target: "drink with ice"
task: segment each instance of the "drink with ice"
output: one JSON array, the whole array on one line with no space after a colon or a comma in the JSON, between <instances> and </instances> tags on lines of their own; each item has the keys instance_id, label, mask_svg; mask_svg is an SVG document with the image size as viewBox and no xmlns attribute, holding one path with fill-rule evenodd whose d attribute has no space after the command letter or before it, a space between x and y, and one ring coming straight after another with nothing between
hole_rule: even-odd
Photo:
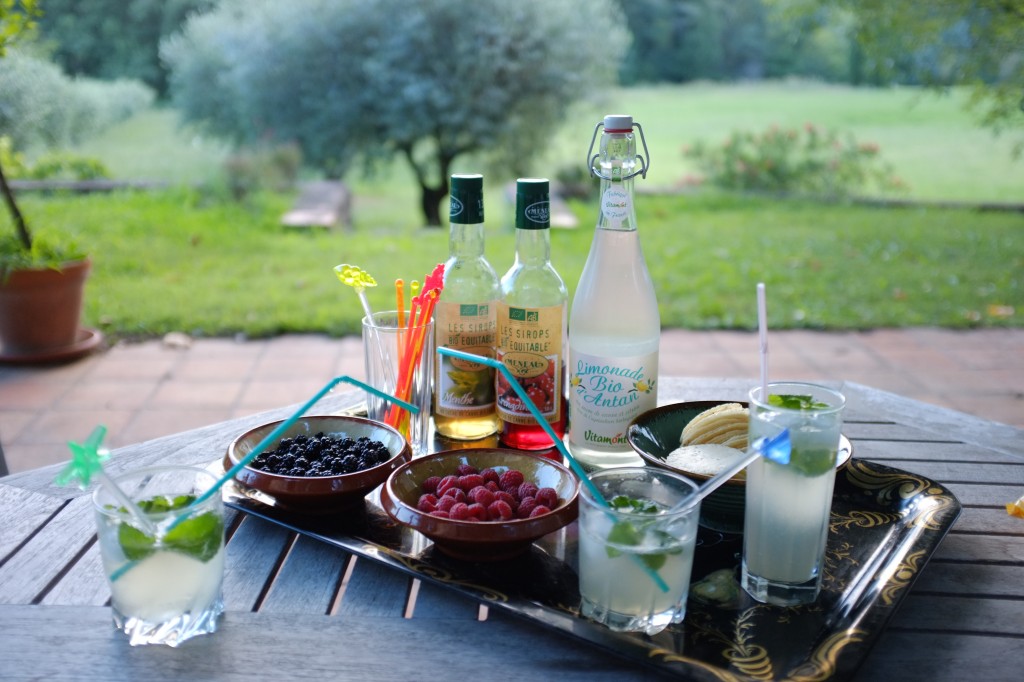
<instances>
[{"instance_id":1,"label":"drink with ice","mask_svg":"<svg viewBox=\"0 0 1024 682\"><path fill-rule=\"evenodd\" d=\"M793 605L814 602L820 590L841 425L841 412L845 401L841 394L817 385L796 384L768 384L768 399L762 398L762 388L756 388L750 392L750 441L775 436L784 428L789 429L792 448L790 462L786 465L760 457L747 468L742 585L756 600L781 605Z\"/></svg>"},{"instance_id":2,"label":"drink with ice","mask_svg":"<svg viewBox=\"0 0 1024 682\"><path fill-rule=\"evenodd\" d=\"M579 571L582 615L618 631L641 631L652 635L684 619L696 538L700 502L692 498L698 486L687 479L669 472L645 468L614 468L594 474L591 479L609 506L601 504L587 487L581 487L580 501Z\"/></svg>"},{"instance_id":3,"label":"drink with ice","mask_svg":"<svg viewBox=\"0 0 1024 682\"><path fill-rule=\"evenodd\" d=\"M225 559L223 509L220 495L215 495L193 508L188 506L217 479L209 472L191 467L157 467L136 472L117 478L117 482L148 518L155 532L145 528L102 486L94 494L100 549L104 570L110 582L114 624L129 635L131 645L159 643L175 646L194 636L214 632L218 616L223 610L221 590Z\"/></svg>"}]
</instances>

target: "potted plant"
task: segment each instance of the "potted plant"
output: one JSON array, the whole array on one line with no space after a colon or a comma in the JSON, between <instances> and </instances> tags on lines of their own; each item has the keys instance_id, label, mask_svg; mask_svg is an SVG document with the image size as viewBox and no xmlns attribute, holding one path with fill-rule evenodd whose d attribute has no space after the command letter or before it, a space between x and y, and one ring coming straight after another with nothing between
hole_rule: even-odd
<instances>
[{"instance_id":1,"label":"potted plant","mask_svg":"<svg viewBox=\"0 0 1024 682\"><path fill-rule=\"evenodd\" d=\"M67 358L90 349L100 341L98 332L82 332L79 328L84 282L92 263L74 244L59 244L45 238L33 237L0 163L0 191L16 233L0 235L0 361L48 361ZM4 55L6 46L14 37L30 28L39 11L36 0L21 0L20 9L14 4L0 2L0 58Z\"/></svg>"}]
</instances>

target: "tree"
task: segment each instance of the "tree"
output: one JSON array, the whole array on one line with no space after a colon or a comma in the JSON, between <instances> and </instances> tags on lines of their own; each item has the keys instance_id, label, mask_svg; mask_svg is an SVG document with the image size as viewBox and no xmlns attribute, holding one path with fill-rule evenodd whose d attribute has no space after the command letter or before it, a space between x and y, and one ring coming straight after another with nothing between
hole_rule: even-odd
<instances>
[{"instance_id":1,"label":"tree","mask_svg":"<svg viewBox=\"0 0 1024 682\"><path fill-rule=\"evenodd\" d=\"M53 59L66 73L110 80L123 78L141 80L161 94L166 92L166 72L158 57L160 39L179 30L182 23L190 13L211 8L217 0L68 0L45 0L46 13L37 21L40 38L50 44Z\"/></svg>"},{"instance_id":2,"label":"tree","mask_svg":"<svg viewBox=\"0 0 1024 682\"><path fill-rule=\"evenodd\" d=\"M562 120L570 104L612 79L629 40L624 22L611 0L439 0L414 4L403 0L304 0L284 4L270 0L226 0L210 13L190 18L181 34L164 42L161 54L171 67L170 90L185 119L236 143L297 142L307 161L334 178L343 176L359 157L367 163L398 157L408 163L420 188L422 213L428 225L440 225L440 203L448 193L448 179L455 158L481 152L517 173L544 148L552 127Z\"/></svg>"},{"instance_id":3,"label":"tree","mask_svg":"<svg viewBox=\"0 0 1024 682\"><path fill-rule=\"evenodd\" d=\"M0 0L0 59L6 54L7 47L17 40L23 34L33 29L35 21L41 13L36 0ZM0 192L16 229L17 242L14 247L28 252L32 250L33 242L31 234L1 167L0 168Z\"/></svg>"},{"instance_id":4,"label":"tree","mask_svg":"<svg viewBox=\"0 0 1024 682\"><path fill-rule=\"evenodd\" d=\"M980 110L980 122L998 132L1011 129L1024 129L1024 0L942 0L938 2L894 2L890 0L827 0L826 7L846 12L851 19L852 32L860 49L854 53L856 70L861 77L872 82L910 82L941 90L953 85L966 86L971 90L970 106ZM822 4L816 0L770 0L774 5L784 5L791 13L804 16L819 12ZM1017 154L1024 150L1024 140L1015 144Z\"/></svg>"}]
</instances>

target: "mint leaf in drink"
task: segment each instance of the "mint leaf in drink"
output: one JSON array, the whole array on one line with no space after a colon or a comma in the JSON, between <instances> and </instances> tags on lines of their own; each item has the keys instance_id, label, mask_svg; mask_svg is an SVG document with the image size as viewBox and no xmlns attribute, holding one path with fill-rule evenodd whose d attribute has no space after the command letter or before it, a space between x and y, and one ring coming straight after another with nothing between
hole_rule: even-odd
<instances>
[{"instance_id":1,"label":"mint leaf in drink","mask_svg":"<svg viewBox=\"0 0 1024 682\"><path fill-rule=\"evenodd\" d=\"M212 512L208 512L182 522L164 536L163 543L166 547L195 558L205 563L212 559L220 549L224 532L222 520L218 515Z\"/></svg>"},{"instance_id":2,"label":"mint leaf in drink","mask_svg":"<svg viewBox=\"0 0 1024 682\"><path fill-rule=\"evenodd\" d=\"M126 558L131 561L139 561L151 555L155 550L155 542L154 538L144 533L138 529L126 523L122 523L118 528L118 541Z\"/></svg>"},{"instance_id":3,"label":"mint leaf in drink","mask_svg":"<svg viewBox=\"0 0 1024 682\"><path fill-rule=\"evenodd\" d=\"M808 395L776 394L769 395L768 404L786 409L806 411L829 408L828 404L819 401L815 401L812 396Z\"/></svg>"},{"instance_id":4,"label":"mint leaf in drink","mask_svg":"<svg viewBox=\"0 0 1024 682\"><path fill-rule=\"evenodd\" d=\"M222 520L217 514L210 512L181 522L163 537L161 546L193 557L203 562L207 562L215 556L221 545L224 530ZM156 552L157 544L155 538L127 523L121 523L118 529L118 539L125 557L132 561L139 561ZM147 515L163 514L183 509L193 503L197 496L188 495L171 496L157 496L136 502L137 506ZM117 510L127 515L127 510L122 507Z\"/></svg>"},{"instance_id":5,"label":"mint leaf in drink","mask_svg":"<svg viewBox=\"0 0 1024 682\"><path fill-rule=\"evenodd\" d=\"M625 495L616 495L609 503L611 507L617 511L629 513L658 514L662 509L656 504L647 500L637 499L631 498Z\"/></svg>"}]
</instances>

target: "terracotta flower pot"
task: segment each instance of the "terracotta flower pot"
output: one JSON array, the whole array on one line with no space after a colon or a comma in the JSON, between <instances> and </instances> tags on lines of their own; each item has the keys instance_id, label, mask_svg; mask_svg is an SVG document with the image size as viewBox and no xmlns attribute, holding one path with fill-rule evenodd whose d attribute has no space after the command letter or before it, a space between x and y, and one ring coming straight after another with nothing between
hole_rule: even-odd
<instances>
[{"instance_id":1,"label":"terracotta flower pot","mask_svg":"<svg viewBox=\"0 0 1024 682\"><path fill-rule=\"evenodd\" d=\"M41 356L74 346L78 341L84 284L92 263L86 259L67 263L60 270L46 269L15 270L5 282L0 282L0 355L7 357L22 357Z\"/></svg>"}]
</instances>

